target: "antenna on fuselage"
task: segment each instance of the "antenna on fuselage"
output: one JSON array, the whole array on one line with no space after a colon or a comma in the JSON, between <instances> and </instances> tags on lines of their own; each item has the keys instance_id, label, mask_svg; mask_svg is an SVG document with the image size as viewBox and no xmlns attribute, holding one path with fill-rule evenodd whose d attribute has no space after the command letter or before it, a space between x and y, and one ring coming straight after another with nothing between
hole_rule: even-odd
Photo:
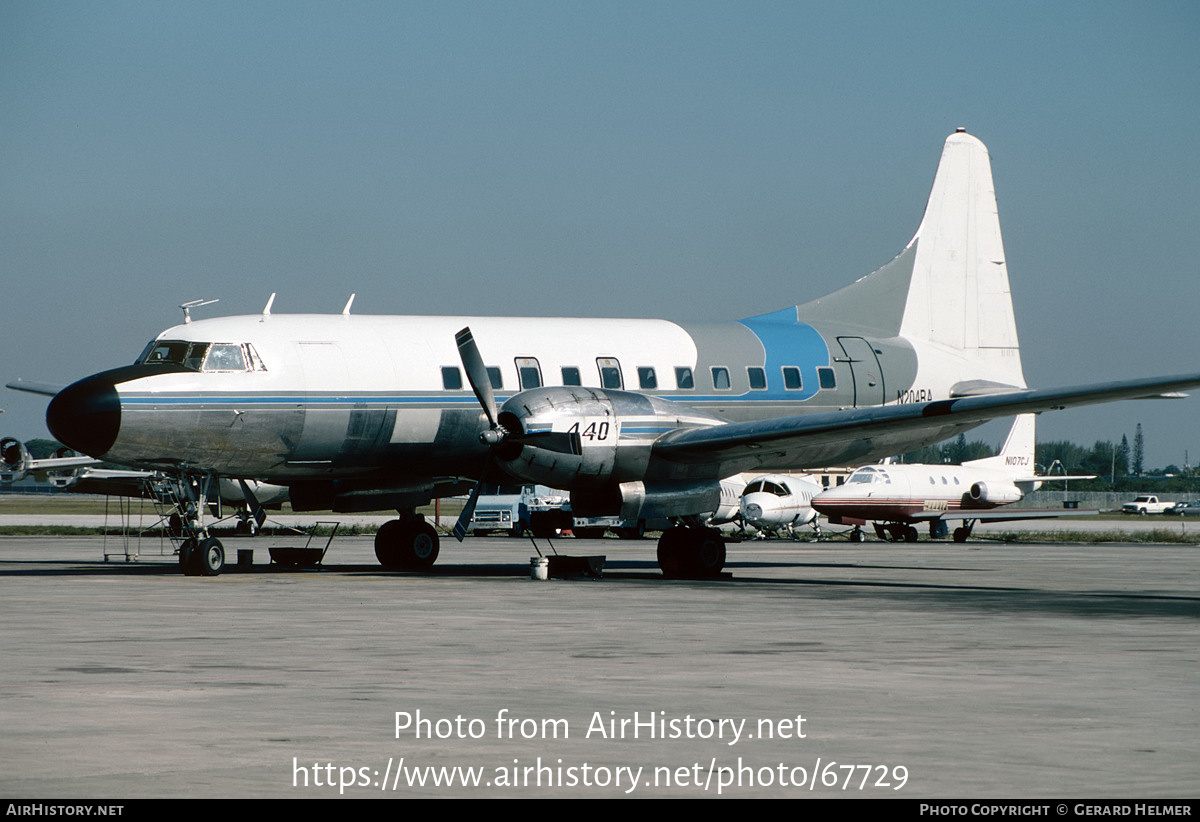
<instances>
[{"instance_id":1,"label":"antenna on fuselage","mask_svg":"<svg viewBox=\"0 0 1200 822\"><path fill-rule=\"evenodd\" d=\"M190 309L207 305L219 302L219 299L207 300L199 299L183 303L179 306L183 311L185 324L190 324L192 321L190 314Z\"/></svg>"},{"instance_id":2,"label":"antenna on fuselage","mask_svg":"<svg viewBox=\"0 0 1200 822\"><path fill-rule=\"evenodd\" d=\"M350 315L351 307L357 293L352 293L349 298L349 299L341 313L346 316Z\"/></svg>"},{"instance_id":3,"label":"antenna on fuselage","mask_svg":"<svg viewBox=\"0 0 1200 822\"><path fill-rule=\"evenodd\" d=\"M271 309L274 300L276 296L276 292L272 292L262 312L263 319L271 315Z\"/></svg>"}]
</instances>

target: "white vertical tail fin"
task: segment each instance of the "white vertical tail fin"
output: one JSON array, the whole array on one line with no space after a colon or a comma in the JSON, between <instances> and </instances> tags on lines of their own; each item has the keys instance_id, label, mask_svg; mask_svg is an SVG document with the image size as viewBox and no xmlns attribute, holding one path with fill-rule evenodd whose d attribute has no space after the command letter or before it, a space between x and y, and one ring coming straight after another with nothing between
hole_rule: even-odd
<instances>
[{"instance_id":1,"label":"white vertical tail fin","mask_svg":"<svg viewBox=\"0 0 1200 822\"><path fill-rule=\"evenodd\" d=\"M991 468L1003 471L1015 477L1033 477L1035 470L1034 460L1035 452L1035 422L1036 414L1021 414L1015 418L1007 438L998 456L963 462L964 466Z\"/></svg>"},{"instance_id":2,"label":"white vertical tail fin","mask_svg":"<svg viewBox=\"0 0 1200 822\"><path fill-rule=\"evenodd\" d=\"M933 389L935 396L960 396L1008 391L1025 386L989 156L983 142L959 129L946 140L924 215L915 235L900 254L879 270L832 294L798 307L799 318L808 322L846 325L908 340L916 350L920 361L916 385Z\"/></svg>"}]
</instances>

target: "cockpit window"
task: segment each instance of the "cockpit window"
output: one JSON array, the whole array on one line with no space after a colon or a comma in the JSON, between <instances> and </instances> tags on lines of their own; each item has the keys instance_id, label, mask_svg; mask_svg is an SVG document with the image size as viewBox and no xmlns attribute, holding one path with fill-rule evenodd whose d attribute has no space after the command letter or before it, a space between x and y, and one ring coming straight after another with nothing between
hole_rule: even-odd
<instances>
[{"instance_id":1,"label":"cockpit window","mask_svg":"<svg viewBox=\"0 0 1200 822\"><path fill-rule=\"evenodd\" d=\"M213 343L163 340L150 342L137 361L140 364L157 365L164 364L181 365L194 371L219 372L246 371L250 370L265 371L265 366L250 344Z\"/></svg>"},{"instance_id":2,"label":"cockpit window","mask_svg":"<svg viewBox=\"0 0 1200 822\"><path fill-rule=\"evenodd\" d=\"M890 478L884 470L878 468L868 467L863 467L852 473L846 483L885 483L890 484Z\"/></svg>"},{"instance_id":3,"label":"cockpit window","mask_svg":"<svg viewBox=\"0 0 1200 822\"><path fill-rule=\"evenodd\" d=\"M247 371L247 365L245 355L241 345L229 344L213 344L210 348L204 367L204 371Z\"/></svg>"},{"instance_id":4,"label":"cockpit window","mask_svg":"<svg viewBox=\"0 0 1200 822\"><path fill-rule=\"evenodd\" d=\"M138 363L147 364L183 364L187 358L190 343L181 341L162 341L160 342L152 342L143 353Z\"/></svg>"}]
</instances>

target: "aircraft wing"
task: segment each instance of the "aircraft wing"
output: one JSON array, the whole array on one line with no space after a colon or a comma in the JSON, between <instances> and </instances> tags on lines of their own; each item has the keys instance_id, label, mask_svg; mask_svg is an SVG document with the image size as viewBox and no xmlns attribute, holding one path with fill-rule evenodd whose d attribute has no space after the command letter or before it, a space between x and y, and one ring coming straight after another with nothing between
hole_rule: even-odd
<instances>
[{"instance_id":1,"label":"aircraft wing","mask_svg":"<svg viewBox=\"0 0 1200 822\"><path fill-rule=\"evenodd\" d=\"M88 468L82 471L62 487L74 493L109 496L146 497L146 486L145 481L153 476L153 472L145 471Z\"/></svg>"},{"instance_id":2,"label":"aircraft wing","mask_svg":"<svg viewBox=\"0 0 1200 822\"><path fill-rule=\"evenodd\" d=\"M37 394L47 396L53 396L60 392L66 386L63 385L18 379L6 384L7 388L14 390Z\"/></svg>"},{"instance_id":3,"label":"aircraft wing","mask_svg":"<svg viewBox=\"0 0 1200 822\"><path fill-rule=\"evenodd\" d=\"M1050 389L1020 391L900 405L861 408L670 431L655 441L653 457L667 462L712 466L714 475L726 476L768 465L788 465L798 468L867 462L904 451L914 432L929 431L929 442L939 441L995 418L1128 399L1152 398L1200 387L1200 374L1189 374Z\"/></svg>"},{"instance_id":4,"label":"aircraft wing","mask_svg":"<svg viewBox=\"0 0 1200 822\"><path fill-rule=\"evenodd\" d=\"M1095 509L1009 509L1003 508L980 510L961 510L943 513L940 518L947 521L958 520L973 520L991 522L1001 522L1077 516L1090 516L1100 513Z\"/></svg>"}]
</instances>

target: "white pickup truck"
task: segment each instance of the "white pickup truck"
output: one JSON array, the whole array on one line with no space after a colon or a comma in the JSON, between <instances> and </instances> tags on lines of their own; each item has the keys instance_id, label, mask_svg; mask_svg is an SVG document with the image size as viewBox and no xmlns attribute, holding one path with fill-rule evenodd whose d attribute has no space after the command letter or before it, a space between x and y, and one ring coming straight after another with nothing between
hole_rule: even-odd
<instances>
[{"instance_id":1,"label":"white pickup truck","mask_svg":"<svg viewBox=\"0 0 1200 822\"><path fill-rule=\"evenodd\" d=\"M1156 495L1139 495L1133 501L1122 504L1122 513L1143 515L1152 514L1163 514L1169 508L1174 506L1173 501L1161 500Z\"/></svg>"}]
</instances>

